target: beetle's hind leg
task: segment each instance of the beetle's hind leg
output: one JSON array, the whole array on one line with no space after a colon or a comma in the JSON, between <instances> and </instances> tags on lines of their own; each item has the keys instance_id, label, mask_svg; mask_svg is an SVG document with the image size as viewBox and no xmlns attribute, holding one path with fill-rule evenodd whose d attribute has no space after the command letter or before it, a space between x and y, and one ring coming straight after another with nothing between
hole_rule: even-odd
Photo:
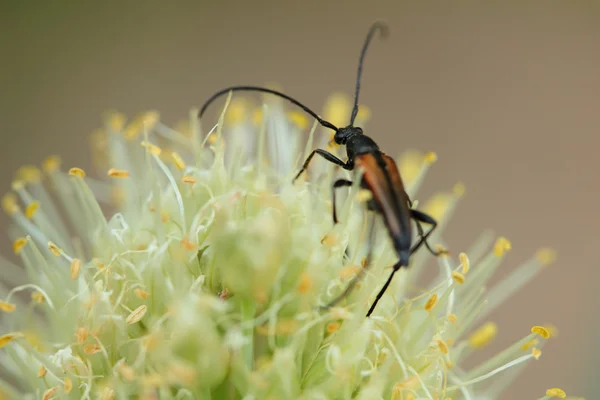
<instances>
[{"instance_id":1,"label":"beetle's hind leg","mask_svg":"<svg viewBox=\"0 0 600 400\"><path fill-rule=\"evenodd\" d=\"M427 240L436 228L438 224L431 216L415 209L410 209L411 216L415 221L417 229L418 234L420 239L414 246L411 250L411 254L420 248L424 244L431 254L437 257L441 255L448 254L448 250L439 250L437 251L433 250ZM426 233L425 233L420 223L425 223L431 225L430 230Z\"/></svg>"}]
</instances>

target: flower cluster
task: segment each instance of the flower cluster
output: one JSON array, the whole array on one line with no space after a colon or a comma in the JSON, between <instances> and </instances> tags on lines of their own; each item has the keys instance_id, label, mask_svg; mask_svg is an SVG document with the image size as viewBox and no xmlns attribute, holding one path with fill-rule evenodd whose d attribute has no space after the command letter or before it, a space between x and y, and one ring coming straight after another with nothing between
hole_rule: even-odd
<instances>
[{"instance_id":1,"label":"flower cluster","mask_svg":"<svg viewBox=\"0 0 600 400\"><path fill-rule=\"evenodd\" d=\"M319 159L312 163L307 177L291 184L300 161L317 145L344 156L327 134L301 114L270 98L254 109L247 99L230 96L216 126L201 127L193 109L188 121L171 128L161 122L156 112L146 112L129 122L117 112L107 114L104 128L93 135L92 162L105 178L93 179L81 168L62 168L59 157L49 157L40 168L24 166L1 204L14 223L9 232L24 269L4 260L0 297L0 366L0 398L147 399L496 399L530 360L537 360L554 327L537 324L505 350L466 370L464 361L483 348L497 336L497 324L487 320L488 314L555 259L554 251L544 248L489 290L483 289L512 246L506 238L483 234L469 250L435 258L423 250L412 256L411 267L400 271L370 319L364 315L397 258L382 224L378 223L372 265L365 266L367 223L364 192L354 186L344 198L339 198L340 224L332 224L331 181L342 172ZM441 222L430 242L444 246L441 233L465 190L460 184L416 206ZM426 173L436 160L435 154L410 151L397 161L412 200ZM337 94L329 100L323 116L341 126L349 114L348 98ZM369 268L358 286L338 305L324 312L319 307L335 297L362 268ZM422 271L436 269L438 275L425 284ZM562 389L549 389L546 397L566 398ZM364 106L357 119L363 126L370 114Z\"/></svg>"}]
</instances>

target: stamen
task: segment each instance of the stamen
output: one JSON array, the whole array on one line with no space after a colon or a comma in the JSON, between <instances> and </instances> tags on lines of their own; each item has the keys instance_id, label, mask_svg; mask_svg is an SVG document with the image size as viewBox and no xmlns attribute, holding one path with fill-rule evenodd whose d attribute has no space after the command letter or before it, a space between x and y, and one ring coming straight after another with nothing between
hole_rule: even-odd
<instances>
[{"instance_id":1,"label":"stamen","mask_svg":"<svg viewBox=\"0 0 600 400\"><path fill-rule=\"evenodd\" d=\"M26 165L18 169L16 173L17 177L22 180L28 183L37 183L41 182L42 174L38 167Z\"/></svg>"},{"instance_id":2,"label":"stamen","mask_svg":"<svg viewBox=\"0 0 600 400\"><path fill-rule=\"evenodd\" d=\"M465 282L465 278L464 275L463 275L457 271L453 271L452 274L452 279L458 284L462 284Z\"/></svg>"},{"instance_id":3,"label":"stamen","mask_svg":"<svg viewBox=\"0 0 600 400\"><path fill-rule=\"evenodd\" d=\"M300 278L300 281L297 287L297 291L301 293L307 293L311 288L313 284L312 280L310 276L307 272L303 272Z\"/></svg>"},{"instance_id":4,"label":"stamen","mask_svg":"<svg viewBox=\"0 0 600 400\"><path fill-rule=\"evenodd\" d=\"M433 294L427 301L425 305L425 310L430 311L434 308L438 301L438 296L437 294Z\"/></svg>"},{"instance_id":5,"label":"stamen","mask_svg":"<svg viewBox=\"0 0 600 400\"><path fill-rule=\"evenodd\" d=\"M45 301L45 297L41 292L37 291L36 291L31 294L31 298L33 302L40 304L44 302Z\"/></svg>"},{"instance_id":6,"label":"stamen","mask_svg":"<svg viewBox=\"0 0 600 400\"><path fill-rule=\"evenodd\" d=\"M424 161L425 163L430 165L436 162L438 157L437 158L437 154L434 152L427 152L424 157Z\"/></svg>"},{"instance_id":7,"label":"stamen","mask_svg":"<svg viewBox=\"0 0 600 400\"><path fill-rule=\"evenodd\" d=\"M13 252L17 255L19 255L24 247L27 243L28 242L27 238L20 237L13 242Z\"/></svg>"},{"instance_id":8,"label":"stamen","mask_svg":"<svg viewBox=\"0 0 600 400\"><path fill-rule=\"evenodd\" d=\"M497 335L497 325L492 322L488 322L475 331L469 338L469 342L470 346L476 349L480 349L484 347L490 343Z\"/></svg>"},{"instance_id":9,"label":"stamen","mask_svg":"<svg viewBox=\"0 0 600 400\"><path fill-rule=\"evenodd\" d=\"M437 344L439 349L441 353L445 354L445 355L449 353L449 350L448 345L444 340L440 339L436 339Z\"/></svg>"},{"instance_id":10,"label":"stamen","mask_svg":"<svg viewBox=\"0 0 600 400\"><path fill-rule=\"evenodd\" d=\"M126 323L129 324L134 324L140 321L144 316L147 311L147 306L145 305L141 305L132 312L131 313L126 319Z\"/></svg>"},{"instance_id":11,"label":"stamen","mask_svg":"<svg viewBox=\"0 0 600 400\"><path fill-rule=\"evenodd\" d=\"M8 313L12 312L16 309L16 305L7 302L1 301L0 302L0 311L2 311Z\"/></svg>"},{"instance_id":12,"label":"stamen","mask_svg":"<svg viewBox=\"0 0 600 400\"><path fill-rule=\"evenodd\" d=\"M110 168L107 174L109 177L116 178L126 178L130 176L129 172L125 170L115 169L117 168Z\"/></svg>"},{"instance_id":13,"label":"stamen","mask_svg":"<svg viewBox=\"0 0 600 400\"><path fill-rule=\"evenodd\" d=\"M84 347L84 353L88 355L93 355L97 353L101 352L101 347L97 344L90 344L85 346Z\"/></svg>"},{"instance_id":14,"label":"stamen","mask_svg":"<svg viewBox=\"0 0 600 400\"><path fill-rule=\"evenodd\" d=\"M531 332L540 336L545 339L551 338L550 337L550 333L545 327L541 326L534 326L531 328Z\"/></svg>"},{"instance_id":15,"label":"stamen","mask_svg":"<svg viewBox=\"0 0 600 400\"><path fill-rule=\"evenodd\" d=\"M3 196L2 201L2 206L4 211L9 215L13 215L20 211L20 207L18 205L17 199L14 193L8 193Z\"/></svg>"},{"instance_id":16,"label":"stamen","mask_svg":"<svg viewBox=\"0 0 600 400\"><path fill-rule=\"evenodd\" d=\"M184 183L190 184L194 184L196 183L196 179L192 176L186 175L182 177L181 180Z\"/></svg>"},{"instance_id":17,"label":"stamen","mask_svg":"<svg viewBox=\"0 0 600 400\"><path fill-rule=\"evenodd\" d=\"M106 113L108 114L106 118L107 124L111 131L117 133L122 131L124 127L126 119L125 115L121 113L114 111L110 111L112 112Z\"/></svg>"},{"instance_id":18,"label":"stamen","mask_svg":"<svg viewBox=\"0 0 600 400\"><path fill-rule=\"evenodd\" d=\"M177 169L181 171L185 169L186 167L186 165L184 161L180 155L176 152L172 152L171 155L173 163Z\"/></svg>"},{"instance_id":19,"label":"stamen","mask_svg":"<svg viewBox=\"0 0 600 400\"><path fill-rule=\"evenodd\" d=\"M51 241L49 242L48 243L48 248L52 253L54 256L59 257L61 256L63 252L56 244Z\"/></svg>"},{"instance_id":20,"label":"stamen","mask_svg":"<svg viewBox=\"0 0 600 400\"><path fill-rule=\"evenodd\" d=\"M68 174L72 176L81 177L79 178L84 178L86 175L85 171L83 169L76 167L72 167L74 168L69 169Z\"/></svg>"},{"instance_id":21,"label":"stamen","mask_svg":"<svg viewBox=\"0 0 600 400\"><path fill-rule=\"evenodd\" d=\"M536 254L536 258L538 262L542 265L549 265L553 263L554 263L557 257L557 253L554 249L548 248L543 248L538 250Z\"/></svg>"},{"instance_id":22,"label":"stamen","mask_svg":"<svg viewBox=\"0 0 600 400\"><path fill-rule=\"evenodd\" d=\"M74 258L71 263L70 272L70 278L75 281L78 277L80 272L81 266L81 260L76 258Z\"/></svg>"},{"instance_id":23,"label":"stamen","mask_svg":"<svg viewBox=\"0 0 600 400\"><path fill-rule=\"evenodd\" d=\"M31 220L34 216L38 210L40 205L39 201L34 201L28 205L25 210L25 217Z\"/></svg>"},{"instance_id":24,"label":"stamen","mask_svg":"<svg viewBox=\"0 0 600 400\"><path fill-rule=\"evenodd\" d=\"M451 313L452 314L447 315L448 321L451 323L456 323L457 319L458 319L456 315Z\"/></svg>"},{"instance_id":25,"label":"stamen","mask_svg":"<svg viewBox=\"0 0 600 400\"><path fill-rule=\"evenodd\" d=\"M14 333L9 333L2 336L0 336L0 349L4 347L9 343L19 338L23 338L25 336L20 332L12 332Z\"/></svg>"},{"instance_id":26,"label":"stamen","mask_svg":"<svg viewBox=\"0 0 600 400\"><path fill-rule=\"evenodd\" d=\"M66 394L69 394L71 391L73 387L73 384L71 379L69 378L65 378L64 380L64 384L63 389Z\"/></svg>"},{"instance_id":27,"label":"stamen","mask_svg":"<svg viewBox=\"0 0 600 400\"><path fill-rule=\"evenodd\" d=\"M162 149L159 147L147 141L143 141L139 144L143 147L146 148L149 153L153 155L160 156Z\"/></svg>"},{"instance_id":28,"label":"stamen","mask_svg":"<svg viewBox=\"0 0 600 400\"><path fill-rule=\"evenodd\" d=\"M37 377L41 378L45 376L47 371L46 372L46 368L42 365L39 369L37 373Z\"/></svg>"},{"instance_id":29,"label":"stamen","mask_svg":"<svg viewBox=\"0 0 600 400\"><path fill-rule=\"evenodd\" d=\"M538 361L542 354L542 351L539 349L534 347L531 352L534 358Z\"/></svg>"},{"instance_id":30,"label":"stamen","mask_svg":"<svg viewBox=\"0 0 600 400\"><path fill-rule=\"evenodd\" d=\"M467 273L469 271L470 267L470 262L468 256L464 253L460 253L459 255L459 259L462 266L462 273L463 275Z\"/></svg>"},{"instance_id":31,"label":"stamen","mask_svg":"<svg viewBox=\"0 0 600 400\"><path fill-rule=\"evenodd\" d=\"M506 253L504 252L510 251L512 247L510 241L504 237L500 236L497 240L494 246L494 253L497 257L501 257Z\"/></svg>"},{"instance_id":32,"label":"stamen","mask_svg":"<svg viewBox=\"0 0 600 400\"><path fill-rule=\"evenodd\" d=\"M546 391L546 395L549 396L562 399L566 398L566 392L563 390L559 388L551 388Z\"/></svg>"},{"instance_id":33,"label":"stamen","mask_svg":"<svg viewBox=\"0 0 600 400\"><path fill-rule=\"evenodd\" d=\"M54 155L48 157L43 161L42 166L44 172L48 174L52 173L56 171L60 168L61 163L61 159L58 155Z\"/></svg>"},{"instance_id":34,"label":"stamen","mask_svg":"<svg viewBox=\"0 0 600 400\"><path fill-rule=\"evenodd\" d=\"M43 393L42 400L51 400L54 396L60 387L59 386L55 386L49 389L48 389Z\"/></svg>"},{"instance_id":35,"label":"stamen","mask_svg":"<svg viewBox=\"0 0 600 400\"><path fill-rule=\"evenodd\" d=\"M146 300L149 295L150 294L146 291L140 288L137 288L134 290L134 294L139 298L142 300Z\"/></svg>"}]
</instances>

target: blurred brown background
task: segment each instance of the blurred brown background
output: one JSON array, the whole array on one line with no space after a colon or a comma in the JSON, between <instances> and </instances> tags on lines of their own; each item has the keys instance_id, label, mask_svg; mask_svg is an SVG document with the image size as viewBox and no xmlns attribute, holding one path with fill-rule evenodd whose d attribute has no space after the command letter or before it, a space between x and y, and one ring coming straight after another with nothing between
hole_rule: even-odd
<instances>
[{"instance_id":1,"label":"blurred brown background","mask_svg":"<svg viewBox=\"0 0 600 400\"><path fill-rule=\"evenodd\" d=\"M600 241L597 201L600 195L598 150L600 130L600 1L484 2L373 1L369 2L304 0L292 2L260 1L148 2L96 2L0 2L0 133L2 138L0 180L2 191L8 191L13 172L23 163L39 163L48 153L61 153L67 165L88 166L88 134L101 124L101 113L112 107L131 114L154 107L168 124L185 117L190 107L200 105L213 91L230 84L277 82L289 93L320 111L325 97L334 90L353 91L357 57L368 26L374 19L385 18L392 33L386 42L374 41L365 68L361 101L374 110L368 132L392 155L408 147L436 151L440 159L430 174L421 198L439 188L449 188L458 180L466 182L467 194L445 236L456 253L466 248L482 230L489 227L511 239L513 247L501 275L531 255L541 245L551 245L559 250L559 262L496 313L501 335L489 354L528 332L531 325L552 322L560 328L560 337L548 344L541 360L530 365L505 398L528 399L540 397L548 387L560 386L570 393L598 399L597 371L592 368L600 354L590 330L595 319L600 262L595 254ZM3 238L3 253L10 248Z\"/></svg>"}]
</instances>

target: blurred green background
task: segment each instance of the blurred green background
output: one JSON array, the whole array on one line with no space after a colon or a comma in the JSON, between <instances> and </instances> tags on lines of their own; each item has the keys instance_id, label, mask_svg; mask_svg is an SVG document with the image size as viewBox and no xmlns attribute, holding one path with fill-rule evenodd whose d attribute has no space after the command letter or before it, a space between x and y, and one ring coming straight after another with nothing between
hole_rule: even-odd
<instances>
[{"instance_id":1,"label":"blurred green background","mask_svg":"<svg viewBox=\"0 0 600 400\"><path fill-rule=\"evenodd\" d=\"M445 236L455 253L462 251L487 227L510 238L514 246L501 277L541 246L551 245L559 251L559 261L493 315L501 331L496 343L484 352L488 355L527 333L533 324L555 323L561 336L548 344L541 359L530 365L505 398L530 399L540 397L548 387L560 386L570 394L598 398L598 373L592 368L600 354L593 329L598 327L596 315L600 263L596 254L600 239L598 201L600 195L598 150L600 143L600 1L477 2L381 1L261 1L93 2L58 1L46 2L0 1L0 138L0 187L7 192L14 173L21 164L38 163L49 154L60 153L67 166L88 167L88 134L100 125L103 111L116 108L130 115L148 109L157 109L166 123L175 123L219 88L233 84L277 82L289 93L319 111L330 92L340 90L352 94L358 53L368 26L374 19L385 18L392 32L386 42L374 41L365 67L361 102L370 106L373 113L367 131L393 156L407 148L436 151L439 157L419 198L452 186L458 180L465 182L468 192ZM2 254L10 253L10 242L2 239ZM2 228L8 220L2 215Z\"/></svg>"}]
</instances>

